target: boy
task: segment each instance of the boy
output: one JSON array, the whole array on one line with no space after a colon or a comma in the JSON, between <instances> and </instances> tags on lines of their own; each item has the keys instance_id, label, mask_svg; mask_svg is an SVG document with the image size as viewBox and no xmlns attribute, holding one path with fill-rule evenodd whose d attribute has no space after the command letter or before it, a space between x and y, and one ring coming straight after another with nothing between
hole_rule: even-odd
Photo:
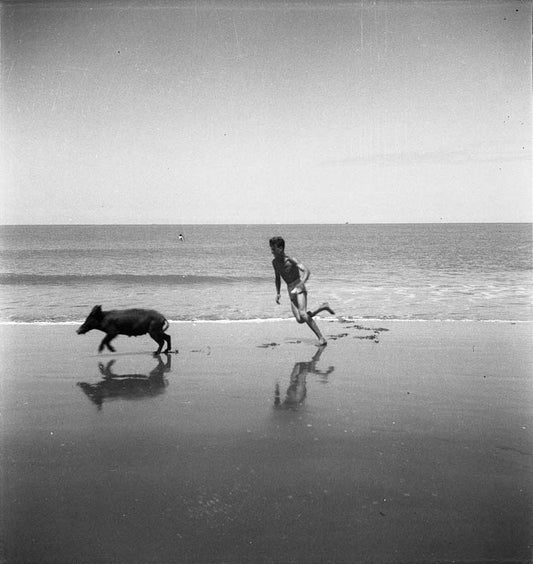
<instances>
[{"instance_id":1,"label":"boy","mask_svg":"<svg viewBox=\"0 0 533 564\"><path fill-rule=\"evenodd\" d=\"M314 311L306 311L307 307L307 291L305 287L305 283L308 279L310 275L310 271L302 264L285 254L285 243L283 237L272 237L269 242L274 258L272 262L275 273L276 299L276 303L280 304L280 299L281 277L286 282L291 304L292 311L298 323L307 323L319 340L319 346L324 346L328 343L321 333L313 318L320 312L325 310L334 315L334 313L330 308L328 303L324 303Z\"/></svg>"}]
</instances>

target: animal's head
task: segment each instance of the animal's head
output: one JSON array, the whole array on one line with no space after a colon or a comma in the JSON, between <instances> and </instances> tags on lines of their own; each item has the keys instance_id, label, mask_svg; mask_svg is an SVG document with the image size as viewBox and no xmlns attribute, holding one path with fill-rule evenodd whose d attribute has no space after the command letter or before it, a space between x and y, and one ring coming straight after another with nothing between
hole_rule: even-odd
<instances>
[{"instance_id":1,"label":"animal's head","mask_svg":"<svg viewBox=\"0 0 533 564\"><path fill-rule=\"evenodd\" d=\"M101 305L95 305L83 324L79 328L77 331L77 334L84 334L91 330L99 327L103 317L103 314Z\"/></svg>"}]
</instances>

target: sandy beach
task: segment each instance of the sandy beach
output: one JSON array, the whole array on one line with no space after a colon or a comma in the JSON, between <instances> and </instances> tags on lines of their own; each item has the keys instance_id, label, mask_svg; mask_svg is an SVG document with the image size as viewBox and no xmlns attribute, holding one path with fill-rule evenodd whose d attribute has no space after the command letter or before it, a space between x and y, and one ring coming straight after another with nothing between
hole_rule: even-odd
<instances>
[{"instance_id":1,"label":"sandy beach","mask_svg":"<svg viewBox=\"0 0 533 564\"><path fill-rule=\"evenodd\" d=\"M75 334L76 325L0 325L2 376L2 561L9 563L212 563L495 562L527 562L531 560L533 498L532 323L319 321L330 342L325 349L316 349L310 330L291 321L212 323L173 323L169 331L180 354L152 358L153 342L147 337L116 339L116 354L97 354L102 333Z\"/></svg>"}]
</instances>

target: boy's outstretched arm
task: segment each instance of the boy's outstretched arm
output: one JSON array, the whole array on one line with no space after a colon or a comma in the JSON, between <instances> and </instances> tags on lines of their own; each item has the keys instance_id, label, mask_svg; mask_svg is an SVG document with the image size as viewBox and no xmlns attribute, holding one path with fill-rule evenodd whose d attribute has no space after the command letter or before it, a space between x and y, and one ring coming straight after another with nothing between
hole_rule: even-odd
<instances>
[{"instance_id":1,"label":"boy's outstretched arm","mask_svg":"<svg viewBox=\"0 0 533 564\"><path fill-rule=\"evenodd\" d=\"M276 270L275 272L275 276L276 296L276 303L280 304L280 300L281 294L280 295L281 284L281 279L280 275Z\"/></svg>"}]
</instances>

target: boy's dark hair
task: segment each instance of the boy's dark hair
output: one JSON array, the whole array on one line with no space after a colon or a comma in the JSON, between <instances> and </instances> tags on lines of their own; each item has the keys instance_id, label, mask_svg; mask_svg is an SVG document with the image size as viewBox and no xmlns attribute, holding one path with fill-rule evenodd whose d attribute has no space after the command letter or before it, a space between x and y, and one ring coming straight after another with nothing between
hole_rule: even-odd
<instances>
[{"instance_id":1,"label":"boy's dark hair","mask_svg":"<svg viewBox=\"0 0 533 564\"><path fill-rule=\"evenodd\" d=\"M284 250L285 246L285 242L283 238L279 236L275 236L277 237L272 237L269 241L270 247L276 247L281 249Z\"/></svg>"}]
</instances>

